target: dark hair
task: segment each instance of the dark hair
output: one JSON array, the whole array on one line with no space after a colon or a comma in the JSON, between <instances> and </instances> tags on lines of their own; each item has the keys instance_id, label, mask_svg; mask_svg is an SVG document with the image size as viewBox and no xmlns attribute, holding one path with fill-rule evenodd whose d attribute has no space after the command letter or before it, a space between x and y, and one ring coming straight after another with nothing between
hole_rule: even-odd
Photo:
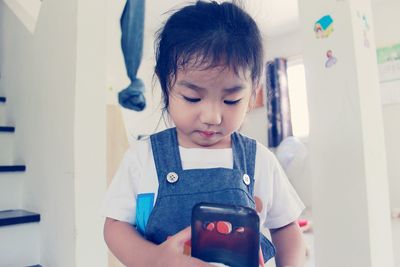
<instances>
[{"instance_id":1,"label":"dark hair","mask_svg":"<svg viewBox=\"0 0 400 267\"><path fill-rule=\"evenodd\" d=\"M236 73L249 70L253 84L257 86L262 76L263 66L263 51L261 34L255 22L245 11L235 4L226 2L220 4L214 1L208 2L198 1L193 4L180 9L170 16L163 27L158 31L155 45L156 49L156 61L155 72L160 82L163 94L164 108L168 108L169 100L169 91L175 82L177 70L186 67L188 63L198 66L205 66L205 69L221 65L228 67Z\"/></svg>"}]
</instances>

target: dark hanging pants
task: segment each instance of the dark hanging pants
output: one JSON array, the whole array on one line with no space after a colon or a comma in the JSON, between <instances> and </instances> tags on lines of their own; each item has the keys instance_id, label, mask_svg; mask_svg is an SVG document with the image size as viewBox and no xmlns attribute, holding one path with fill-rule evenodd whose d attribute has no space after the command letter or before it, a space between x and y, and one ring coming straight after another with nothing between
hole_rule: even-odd
<instances>
[{"instance_id":1,"label":"dark hanging pants","mask_svg":"<svg viewBox=\"0 0 400 267\"><path fill-rule=\"evenodd\" d=\"M122 31L121 43L124 59L128 76L131 82L130 85L119 93L119 103L125 108L137 111L141 111L146 107L146 102L143 93L145 88L143 82L137 78L137 72L140 65L143 49L144 24L145 4L145 0L127 0L121 19L121 33Z\"/></svg>"}]
</instances>

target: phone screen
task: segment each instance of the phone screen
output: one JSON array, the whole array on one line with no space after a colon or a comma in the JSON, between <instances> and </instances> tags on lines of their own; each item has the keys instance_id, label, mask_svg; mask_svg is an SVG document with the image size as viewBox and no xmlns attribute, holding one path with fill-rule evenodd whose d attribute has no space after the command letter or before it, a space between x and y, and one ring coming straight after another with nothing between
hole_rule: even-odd
<instances>
[{"instance_id":1,"label":"phone screen","mask_svg":"<svg viewBox=\"0 0 400 267\"><path fill-rule=\"evenodd\" d=\"M237 267L258 267L259 251L260 245L259 222L259 218L256 212L252 209L246 207L207 203L199 203L193 208L192 215L192 256L207 262L220 263L226 266Z\"/></svg>"}]
</instances>

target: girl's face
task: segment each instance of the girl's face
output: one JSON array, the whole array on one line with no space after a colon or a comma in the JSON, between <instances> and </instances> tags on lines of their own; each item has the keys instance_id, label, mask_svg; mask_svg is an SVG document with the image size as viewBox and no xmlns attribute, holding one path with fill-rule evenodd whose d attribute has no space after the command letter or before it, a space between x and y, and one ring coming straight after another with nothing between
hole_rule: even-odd
<instances>
[{"instance_id":1,"label":"girl's face","mask_svg":"<svg viewBox=\"0 0 400 267\"><path fill-rule=\"evenodd\" d=\"M231 147L231 142L230 135L240 127L251 104L254 99L254 94L252 88L252 82L249 74L239 71L237 76L230 68L218 67L205 69L199 68L189 68L178 70L175 83L170 90L168 112L177 129L178 139L180 145L187 148L205 147L214 148L226 148Z\"/></svg>"}]
</instances>

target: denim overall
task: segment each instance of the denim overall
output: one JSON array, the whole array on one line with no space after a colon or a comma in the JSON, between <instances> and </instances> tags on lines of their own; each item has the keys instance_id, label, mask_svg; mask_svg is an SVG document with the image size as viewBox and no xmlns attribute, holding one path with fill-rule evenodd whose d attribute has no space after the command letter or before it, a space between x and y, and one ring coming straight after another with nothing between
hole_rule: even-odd
<instances>
[{"instance_id":1,"label":"denim overall","mask_svg":"<svg viewBox=\"0 0 400 267\"><path fill-rule=\"evenodd\" d=\"M200 202L206 202L235 205L239 205L255 209L255 202L253 198L256 146L256 142L237 133L232 133L233 169L222 168L196 169L183 170L181 163L177 137L176 128L171 128L151 136L152 149L159 182L158 195L153 209L148 220L144 235L150 241L159 244L166 240L168 236L173 235L191 224L191 212L194 205ZM260 242L265 262L275 255L275 248L265 236L261 235Z\"/></svg>"}]
</instances>

